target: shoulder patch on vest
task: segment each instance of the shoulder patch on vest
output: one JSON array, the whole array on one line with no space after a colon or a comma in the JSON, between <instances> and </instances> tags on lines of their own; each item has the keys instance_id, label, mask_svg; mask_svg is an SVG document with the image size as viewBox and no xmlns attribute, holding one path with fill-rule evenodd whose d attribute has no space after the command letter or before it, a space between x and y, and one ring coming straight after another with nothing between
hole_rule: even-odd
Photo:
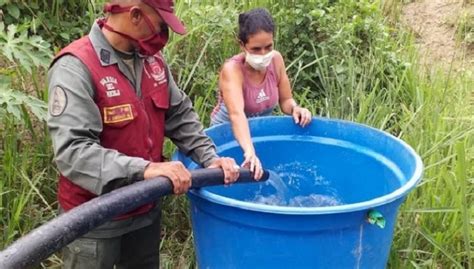
<instances>
[{"instance_id":1,"label":"shoulder patch on vest","mask_svg":"<svg viewBox=\"0 0 474 269\"><path fill-rule=\"evenodd\" d=\"M50 115L56 117L56 116L60 116L64 111L67 105L67 96L65 91L60 86L56 86L52 91L52 95L50 103L49 108Z\"/></svg>"}]
</instances>

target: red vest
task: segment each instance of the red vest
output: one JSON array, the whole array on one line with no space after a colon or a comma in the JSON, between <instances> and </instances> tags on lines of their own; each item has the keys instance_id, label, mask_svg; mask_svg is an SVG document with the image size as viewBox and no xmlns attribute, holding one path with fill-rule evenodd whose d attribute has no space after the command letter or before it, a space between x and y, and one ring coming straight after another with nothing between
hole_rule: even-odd
<instances>
[{"instance_id":1,"label":"red vest","mask_svg":"<svg viewBox=\"0 0 474 269\"><path fill-rule=\"evenodd\" d=\"M100 144L105 148L114 149L128 156L138 157L155 162L162 162L162 152L164 139L165 119L165 113L169 106L168 84L164 61L159 54L145 59L141 85L142 96L138 98L132 85L120 71L117 64L102 66L89 38L86 36L72 43L61 51L56 57L56 59L66 54L71 54L80 59L89 70L95 92L94 100L100 111L103 124L103 130L100 135ZM58 198L60 206L67 211L97 196L96 195L80 187L64 176L60 175L58 190ZM153 208L155 204L147 204L116 219L122 219L132 216L146 213Z\"/></svg>"}]
</instances>

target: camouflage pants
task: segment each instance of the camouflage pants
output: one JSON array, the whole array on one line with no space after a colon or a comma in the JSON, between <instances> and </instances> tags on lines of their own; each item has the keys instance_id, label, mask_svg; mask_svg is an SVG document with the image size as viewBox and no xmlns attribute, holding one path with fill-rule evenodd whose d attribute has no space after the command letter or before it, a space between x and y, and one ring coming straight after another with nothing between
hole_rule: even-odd
<instances>
[{"instance_id":1,"label":"camouflage pants","mask_svg":"<svg viewBox=\"0 0 474 269\"><path fill-rule=\"evenodd\" d=\"M119 269L126 268L146 268L154 269L159 268L160 223L159 217L153 224L118 237L110 238L91 238L81 237L70 244L63 249L63 254L64 268L69 269L109 269L115 268Z\"/></svg>"}]
</instances>

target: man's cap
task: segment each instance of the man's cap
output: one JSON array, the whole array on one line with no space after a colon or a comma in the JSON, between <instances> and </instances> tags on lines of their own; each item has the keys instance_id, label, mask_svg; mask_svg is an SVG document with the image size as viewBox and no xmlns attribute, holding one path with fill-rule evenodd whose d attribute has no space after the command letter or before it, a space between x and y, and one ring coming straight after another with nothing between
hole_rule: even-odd
<instances>
[{"instance_id":1,"label":"man's cap","mask_svg":"<svg viewBox=\"0 0 474 269\"><path fill-rule=\"evenodd\" d=\"M182 35L186 33L185 27L181 21L174 13L174 5L173 0L142 0L142 3L146 4L151 7L155 9L166 24L175 32Z\"/></svg>"}]
</instances>

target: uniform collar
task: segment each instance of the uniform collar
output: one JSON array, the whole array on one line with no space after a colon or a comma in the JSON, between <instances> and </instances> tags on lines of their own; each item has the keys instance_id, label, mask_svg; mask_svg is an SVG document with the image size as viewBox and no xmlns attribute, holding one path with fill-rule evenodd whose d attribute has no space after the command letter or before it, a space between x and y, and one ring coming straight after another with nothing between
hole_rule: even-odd
<instances>
[{"instance_id":1,"label":"uniform collar","mask_svg":"<svg viewBox=\"0 0 474 269\"><path fill-rule=\"evenodd\" d=\"M107 66L115 64L118 62L117 59L118 56L116 55L114 50L108 41L105 37L97 21L92 25L89 35L89 38L93 47L102 66Z\"/></svg>"}]
</instances>

